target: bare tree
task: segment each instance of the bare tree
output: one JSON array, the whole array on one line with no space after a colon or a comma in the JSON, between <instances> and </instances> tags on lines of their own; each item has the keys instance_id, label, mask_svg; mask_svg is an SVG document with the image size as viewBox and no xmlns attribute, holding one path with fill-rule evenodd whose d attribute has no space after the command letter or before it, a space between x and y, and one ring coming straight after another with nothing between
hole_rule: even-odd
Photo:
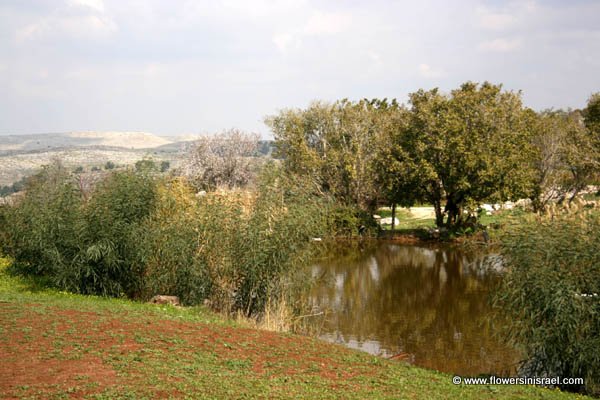
<instances>
[{"instance_id":1,"label":"bare tree","mask_svg":"<svg viewBox=\"0 0 600 400\"><path fill-rule=\"evenodd\" d=\"M247 185L253 179L259 142L259 134L248 133L235 129L230 129L215 135L204 137L195 142L187 152L182 163L182 174L198 189L213 190L219 187L235 188Z\"/></svg>"}]
</instances>

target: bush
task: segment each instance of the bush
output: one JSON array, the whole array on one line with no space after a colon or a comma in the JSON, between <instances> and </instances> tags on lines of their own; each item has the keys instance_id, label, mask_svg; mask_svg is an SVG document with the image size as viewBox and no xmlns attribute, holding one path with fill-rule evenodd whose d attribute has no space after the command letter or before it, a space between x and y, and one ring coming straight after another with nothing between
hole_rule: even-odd
<instances>
[{"instance_id":1,"label":"bush","mask_svg":"<svg viewBox=\"0 0 600 400\"><path fill-rule=\"evenodd\" d=\"M84 206L81 221L82 225L79 234L79 251L68 268L63 268L56 274L55 278L59 286L68 290L86 294L98 294L110 296L125 296L134 297L139 293L144 267L139 255L138 247L140 243L138 235L138 228L154 209L156 201L156 184L152 177L144 173L125 171L116 172L109 176L96 187L89 202Z\"/></svg>"},{"instance_id":2,"label":"bush","mask_svg":"<svg viewBox=\"0 0 600 400\"><path fill-rule=\"evenodd\" d=\"M255 191L217 191L197 198L188 184L181 179L159 182L153 169L141 164L135 171L113 172L97 185L88 200L77 191L70 175L60 168L48 169L35 179L23 199L14 206L0 208L0 220L6 220L5 229L0 229L0 237L6 237L6 253L12 256L22 272L44 276L56 287L79 293L147 299L156 294L178 295L184 304L197 304L208 298L216 309L229 313L241 311L248 315L261 314L269 301L277 302L294 287L290 276L304 269L312 237L325 235L329 225L328 213L334 205L326 199L314 196L308 186L300 182L290 180L274 165L266 165Z\"/></svg>"},{"instance_id":3,"label":"bush","mask_svg":"<svg viewBox=\"0 0 600 400\"><path fill-rule=\"evenodd\" d=\"M158 189L158 199L156 208L150 217L140 224L137 234L139 255L144 264L144 271L141 297L147 299L157 294L168 294L178 296L183 304L190 305L197 304L209 296L211 283L203 253L199 248L200 224L197 203L190 187L182 180L174 180L160 185Z\"/></svg>"},{"instance_id":4,"label":"bush","mask_svg":"<svg viewBox=\"0 0 600 400\"><path fill-rule=\"evenodd\" d=\"M324 200L311 195L309 189L298 182L289 181L277 167L271 165L266 167L260 178L257 196L245 218L243 216L236 232L231 232L233 248L232 259L237 261L239 270L236 277L239 281L235 299L235 308L243 311L248 315L262 311L269 299L276 300L284 295L285 279L288 273L306 264L308 255L307 248L312 238L325 235L329 204Z\"/></svg>"},{"instance_id":5,"label":"bush","mask_svg":"<svg viewBox=\"0 0 600 400\"><path fill-rule=\"evenodd\" d=\"M510 269L496 298L497 304L506 309L515 320L508 333L509 339L524 350L526 358L520 369L520 373L527 376L585 377L585 387L565 386L565 390L586 390L591 393L600 394L600 216L586 213L569 216L556 217L553 221L523 225L514 228L502 238L503 252L509 263Z\"/></svg>"},{"instance_id":6,"label":"bush","mask_svg":"<svg viewBox=\"0 0 600 400\"><path fill-rule=\"evenodd\" d=\"M3 251L14 258L14 267L23 272L36 275L54 275L59 271L68 267L78 251L79 222L81 214L81 199L74 183L66 169L59 162L49 166L44 167L42 171L27 181L26 192L17 207L4 206L2 222Z\"/></svg>"},{"instance_id":7,"label":"bush","mask_svg":"<svg viewBox=\"0 0 600 400\"><path fill-rule=\"evenodd\" d=\"M153 214L140 228L139 240L144 243L142 250L146 270L144 278L144 298L159 293L178 295L184 304L196 304L208 297L214 309L227 313L242 312L247 315L255 315L263 312L268 301L276 301L292 289L290 276L306 259L311 237L323 235L327 225L327 203L311 195L309 190L297 182L288 181L275 165L268 165L262 173L256 191L243 191L237 190L219 191L196 198L191 189L183 180L173 180L160 188L158 206Z\"/></svg>"},{"instance_id":8,"label":"bush","mask_svg":"<svg viewBox=\"0 0 600 400\"><path fill-rule=\"evenodd\" d=\"M13 257L15 270L24 273L47 277L51 284L59 288L79 293L118 296L125 294L133 297L139 288L143 265L138 255L137 227L153 210L155 199L155 183L149 176L140 173L122 172L112 174L97 186L88 202L84 201L71 176L58 162L48 167L28 181L25 195L17 204L3 209L3 251Z\"/></svg>"}]
</instances>

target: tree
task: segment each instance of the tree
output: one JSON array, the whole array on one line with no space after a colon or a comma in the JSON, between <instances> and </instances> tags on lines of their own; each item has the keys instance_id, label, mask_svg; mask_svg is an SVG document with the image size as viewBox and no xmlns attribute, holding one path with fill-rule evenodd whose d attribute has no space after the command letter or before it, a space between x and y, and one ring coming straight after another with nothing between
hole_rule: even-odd
<instances>
[{"instance_id":1,"label":"tree","mask_svg":"<svg viewBox=\"0 0 600 400\"><path fill-rule=\"evenodd\" d=\"M533 132L532 143L534 147L535 153L531 160L532 174L532 189L530 196L534 210L539 211L544 210L549 201L559 198L563 191L566 171L565 170L563 161L564 157L564 149L567 137L567 119L557 111L548 110L536 115L533 124Z\"/></svg>"},{"instance_id":2,"label":"tree","mask_svg":"<svg viewBox=\"0 0 600 400\"><path fill-rule=\"evenodd\" d=\"M560 201L564 200L568 194L570 194L569 201L573 200L577 194L589 184L597 174L600 169L600 151L598 140L594 137L594 133L582 121L581 114L577 111L564 114L566 135L562 153L562 163L567 172L567 175L563 183L563 194ZM591 122L588 126L595 127Z\"/></svg>"},{"instance_id":3,"label":"tree","mask_svg":"<svg viewBox=\"0 0 600 400\"><path fill-rule=\"evenodd\" d=\"M399 202L410 206L416 201L430 202L434 206L437 225L457 226L465 222L463 211L467 208L475 209L477 205L486 200L504 200L517 197L527 192L530 175L527 162L532 153L527 111L523 108L519 93L501 91L501 86L488 83L479 84L467 82L449 95L443 95L436 89L428 91L420 90L410 95L410 111L408 125L395 134L393 149L388 155L390 167L399 174L392 186Z\"/></svg>"},{"instance_id":4,"label":"tree","mask_svg":"<svg viewBox=\"0 0 600 400\"><path fill-rule=\"evenodd\" d=\"M600 92L596 92L598 93L593 94L588 101L586 108L583 110L583 114L585 126L589 129L591 133L595 136L596 140L600 140Z\"/></svg>"},{"instance_id":5,"label":"tree","mask_svg":"<svg viewBox=\"0 0 600 400\"><path fill-rule=\"evenodd\" d=\"M116 165L115 164L115 163L111 161L107 161L104 168L107 170L109 170L114 169Z\"/></svg>"},{"instance_id":6,"label":"tree","mask_svg":"<svg viewBox=\"0 0 600 400\"><path fill-rule=\"evenodd\" d=\"M375 183L373 166L377 155L374 151L378 137L376 103L365 100L357 102L342 100L331 104L315 102L305 110L284 110L277 115L266 118L266 124L272 129L275 139L275 157L281 157L287 174L313 177L317 188L323 193L330 193L340 202L350 205L357 205L364 210L373 210L377 204L378 192Z\"/></svg>"},{"instance_id":7,"label":"tree","mask_svg":"<svg viewBox=\"0 0 600 400\"><path fill-rule=\"evenodd\" d=\"M595 169L596 180L599 180L598 173L600 169L600 91L591 96L586 107L582 112L582 115L584 119L584 123L589 132L589 139L594 151L594 157L596 166Z\"/></svg>"},{"instance_id":8,"label":"tree","mask_svg":"<svg viewBox=\"0 0 600 400\"><path fill-rule=\"evenodd\" d=\"M143 158L145 159L138 160L135 164L135 170L139 172L142 172L149 173L156 170L157 167L155 162L152 159L148 158Z\"/></svg>"},{"instance_id":9,"label":"tree","mask_svg":"<svg viewBox=\"0 0 600 400\"><path fill-rule=\"evenodd\" d=\"M183 174L197 189L212 190L222 186L231 188L244 186L250 182L255 174L255 165L259 135L246 133L236 129L232 129L209 137L204 137L195 142L186 155L182 167Z\"/></svg>"}]
</instances>

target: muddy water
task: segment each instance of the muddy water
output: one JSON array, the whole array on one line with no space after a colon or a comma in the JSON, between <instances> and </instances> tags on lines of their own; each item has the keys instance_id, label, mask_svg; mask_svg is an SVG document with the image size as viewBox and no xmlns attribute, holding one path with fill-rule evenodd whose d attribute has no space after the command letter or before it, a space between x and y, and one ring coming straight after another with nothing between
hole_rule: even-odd
<instances>
[{"instance_id":1,"label":"muddy water","mask_svg":"<svg viewBox=\"0 0 600 400\"><path fill-rule=\"evenodd\" d=\"M311 267L313 276L319 281L309 298L315 312L324 311L326 316L311 318L311 323L322 339L339 343L371 353L388 357L393 356L423 367L464 375L474 375L486 373L511 374L519 357L514 350L502 344L496 334L505 322L501 316L492 317L489 295L501 280L501 272L483 260L483 255L445 247L424 247L379 242L375 244L349 244L335 251L332 257Z\"/></svg>"}]
</instances>

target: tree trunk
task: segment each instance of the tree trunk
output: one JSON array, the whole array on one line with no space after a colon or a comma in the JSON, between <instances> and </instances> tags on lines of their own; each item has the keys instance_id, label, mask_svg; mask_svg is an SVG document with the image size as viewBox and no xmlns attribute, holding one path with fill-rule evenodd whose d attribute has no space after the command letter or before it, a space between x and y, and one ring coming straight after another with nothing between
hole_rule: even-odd
<instances>
[{"instance_id":1,"label":"tree trunk","mask_svg":"<svg viewBox=\"0 0 600 400\"><path fill-rule=\"evenodd\" d=\"M395 201L392 205L392 217L391 230L394 231L395 229L395 222L396 210L396 206Z\"/></svg>"},{"instance_id":2,"label":"tree trunk","mask_svg":"<svg viewBox=\"0 0 600 400\"><path fill-rule=\"evenodd\" d=\"M445 208L445 211L448 213L447 224L446 224L449 228L456 225L460 222L460 217L461 217L460 213L461 211L459 206L455 202L452 197L453 196L448 196Z\"/></svg>"},{"instance_id":3,"label":"tree trunk","mask_svg":"<svg viewBox=\"0 0 600 400\"><path fill-rule=\"evenodd\" d=\"M435 212L436 224L437 227L442 227L444 223L444 215L441 209L441 203L438 199L433 202Z\"/></svg>"}]
</instances>

